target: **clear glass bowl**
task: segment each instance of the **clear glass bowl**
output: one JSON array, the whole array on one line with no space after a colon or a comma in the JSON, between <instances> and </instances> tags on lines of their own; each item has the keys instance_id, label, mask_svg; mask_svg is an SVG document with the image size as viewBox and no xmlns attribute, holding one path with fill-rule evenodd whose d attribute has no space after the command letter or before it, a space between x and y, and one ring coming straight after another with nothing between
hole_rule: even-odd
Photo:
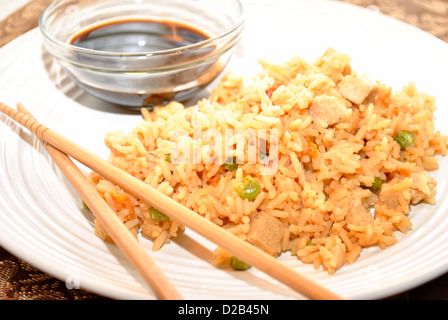
<instances>
[{"instance_id":1,"label":"clear glass bowl","mask_svg":"<svg viewBox=\"0 0 448 320\"><path fill-rule=\"evenodd\" d=\"M73 81L86 91L102 99L117 104L132 107L160 105L170 100L183 101L189 99L216 78L228 63L232 53L232 49L240 39L244 24L244 12L242 3L238 0L58 0L47 8L40 17L39 26L43 36L45 48L60 64ZM192 44L168 49L138 52L119 52L88 49L71 44L71 38L82 29L112 19L137 20L142 19L176 21L206 32L211 38Z\"/></svg>"}]
</instances>

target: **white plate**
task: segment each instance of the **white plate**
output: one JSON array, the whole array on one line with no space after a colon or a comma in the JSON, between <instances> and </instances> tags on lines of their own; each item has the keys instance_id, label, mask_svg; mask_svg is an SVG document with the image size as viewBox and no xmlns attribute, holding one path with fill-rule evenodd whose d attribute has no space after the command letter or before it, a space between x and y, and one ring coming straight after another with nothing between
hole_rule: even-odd
<instances>
[{"instance_id":1,"label":"white plate","mask_svg":"<svg viewBox=\"0 0 448 320\"><path fill-rule=\"evenodd\" d=\"M116 247L106 244L93 235L92 215L82 209L81 201L45 152L41 144L25 130L2 115L0 121L0 245L9 251L40 269L68 283L113 299L154 299L154 295ZM265 57L275 61L283 61L298 55L308 60L316 58L329 47L352 56L352 69L366 74L399 90L410 81L414 81L419 89L437 97L436 126L447 135L448 75L448 45L441 41L413 27L376 13L335 1L263 1L247 0L247 25L243 38L229 67L250 72L256 70L258 58ZM140 115L115 107L110 112L105 109L108 105L82 92L67 78L44 50L37 30L33 30L0 50L0 101L12 106L21 101L41 122L104 158L109 154L103 143L104 134L110 130L129 130L142 119ZM414 207L410 215L415 226L407 235L399 235L399 243L384 250L373 248L365 251L354 265L343 267L333 276L304 264L286 254L280 257L284 263L348 299L373 299L382 298L415 287L448 271L448 237L447 186L443 178L447 176L448 158L443 158L438 171L433 173L438 182L437 205ZM233 272L217 269L210 264L211 252L216 246L188 230L179 239L156 253L150 252L151 242L141 239L143 245L179 290L185 299L295 299L303 297L256 270L245 272Z\"/></svg>"}]
</instances>

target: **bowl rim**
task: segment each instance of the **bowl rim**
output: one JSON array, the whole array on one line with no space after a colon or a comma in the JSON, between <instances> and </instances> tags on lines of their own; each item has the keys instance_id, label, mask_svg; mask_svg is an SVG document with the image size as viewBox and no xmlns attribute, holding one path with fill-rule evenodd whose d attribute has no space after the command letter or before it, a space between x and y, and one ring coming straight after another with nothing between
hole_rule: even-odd
<instances>
[{"instance_id":1,"label":"bowl rim","mask_svg":"<svg viewBox=\"0 0 448 320\"><path fill-rule=\"evenodd\" d=\"M169 49L151 51L139 52L117 52L97 50L80 47L60 40L51 33L45 26L46 19L50 12L62 2L68 0L57 0L48 6L41 14L38 21L38 27L45 38L58 46L75 51L93 55L107 56L130 57L152 56L183 52L183 51L190 50L212 43L229 35L238 29L244 26L246 15L245 8L241 0L234 0L237 4L240 10L239 17L233 25L225 31L215 36L193 44Z\"/></svg>"}]
</instances>

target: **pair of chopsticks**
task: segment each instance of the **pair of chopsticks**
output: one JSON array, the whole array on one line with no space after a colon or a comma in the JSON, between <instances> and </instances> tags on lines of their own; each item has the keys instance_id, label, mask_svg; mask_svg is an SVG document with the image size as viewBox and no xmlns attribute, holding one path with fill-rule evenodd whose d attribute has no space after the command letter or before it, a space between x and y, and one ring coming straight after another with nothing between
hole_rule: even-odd
<instances>
[{"instance_id":1,"label":"pair of chopsticks","mask_svg":"<svg viewBox=\"0 0 448 320\"><path fill-rule=\"evenodd\" d=\"M341 300L341 297L288 267L275 258L225 230L187 208L138 179L78 145L37 121L22 105L18 104L19 111L0 103L0 111L32 132L42 141L50 154L66 176L115 242L144 278L160 299L182 299L176 290L154 263L137 241L122 224L86 178L67 156L70 156L105 178L120 186L127 192L147 203L220 247L287 286L311 299L332 300Z\"/></svg>"},{"instance_id":2,"label":"pair of chopsticks","mask_svg":"<svg viewBox=\"0 0 448 320\"><path fill-rule=\"evenodd\" d=\"M154 291L158 298L165 300L178 300L182 298L172 284L149 256L137 240L125 226L97 191L92 184L67 155L55 148L44 140L42 141L46 150L72 185L95 216L99 220L114 242L122 251L144 279ZM18 110L32 118L31 113L21 104L17 105Z\"/></svg>"}]
</instances>

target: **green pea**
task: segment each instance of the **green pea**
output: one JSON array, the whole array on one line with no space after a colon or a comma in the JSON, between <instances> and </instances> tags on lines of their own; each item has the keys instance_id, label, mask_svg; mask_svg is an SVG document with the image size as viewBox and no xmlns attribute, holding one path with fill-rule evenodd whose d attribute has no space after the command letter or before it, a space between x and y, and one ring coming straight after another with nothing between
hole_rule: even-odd
<instances>
[{"instance_id":1,"label":"green pea","mask_svg":"<svg viewBox=\"0 0 448 320\"><path fill-rule=\"evenodd\" d=\"M169 220L169 217L158 210L154 208L151 208L150 210L151 218L159 222L163 222Z\"/></svg>"},{"instance_id":2,"label":"green pea","mask_svg":"<svg viewBox=\"0 0 448 320\"><path fill-rule=\"evenodd\" d=\"M224 170L231 171L236 171L238 169L238 165L236 164L225 164L224 168L226 169Z\"/></svg>"},{"instance_id":3,"label":"green pea","mask_svg":"<svg viewBox=\"0 0 448 320\"><path fill-rule=\"evenodd\" d=\"M262 151L261 150L258 154L259 158L260 165L261 164L265 165L269 163L269 158L268 154Z\"/></svg>"},{"instance_id":4,"label":"green pea","mask_svg":"<svg viewBox=\"0 0 448 320\"><path fill-rule=\"evenodd\" d=\"M403 130L393 137L396 142L400 145L401 149L404 149L410 145L415 141L415 137L414 136L411 132L404 130Z\"/></svg>"},{"instance_id":5,"label":"green pea","mask_svg":"<svg viewBox=\"0 0 448 320\"><path fill-rule=\"evenodd\" d=\"M236 171L238 169L238 165L236 159L236 157L232 157L234 158L230 158L225 162L224 169L228 171Z\"/></svg>"},{"instance_id":6,"label":"green pea","mask_svg":"<svg viewBox=\"0 0 448 320\"><path fill-rule=\"evenodd\" d=\"M245 262L234 256L232 256L230 262L231 266L234 270L243 271L247 270L251 268L251 266Z\"/></svg>"},{"instance_id":7,"label":"green pea","mask_svg":"<svg viewBox=\"0 0 448 320\"><path fill-rule=\"evenodd\" d=\"M259 195L261 191L261 187L256 179L250 176L247 176L242 182L235 185L234 188L237 191L241 198L250 200L251 201L255 200L255 198Z\"/></svg>"},{"instance_id":8,"label":"green pea","mask_svg":"<svg viewBox=\"0 0 448 320\"><path fill-rule=\"evenodd\" d=\"M380 190L382 185L382 181L379 177L375 177L373 185L370 188L370 190L373 192Z\"/></svg>"},{"instance_id":9,"label":"green pea","mask_svg":"<svg viewBox=\"0 0 448 320\"><path fill-rule=\"evenodd\" d=\"M238 164L236 162L236 157L232 157L232 158L227 159L225 165L224 164L224 169L228 171L234 171L238 169Z\"/></svg>"},{"instance_id":10,"label":"green pea","mask_svg":"<svg viewBox=\"0 0 448 320\"><path fill-rule=\"evenodd\" d=\"M82 201L82 204L84 208L85 209L89 211L90 211L90 209L84 201Z\"/></svg>"},{"instance_id":11,"label":"green pea","mask_svg":"<svg viewBox=\"0 0 448 320\"><path fill-rule=\"evenodd\" d=\"M167 154L165 157L165 161L169 163L172 163L171 154Z\"/></svg>"}]
</instances>

